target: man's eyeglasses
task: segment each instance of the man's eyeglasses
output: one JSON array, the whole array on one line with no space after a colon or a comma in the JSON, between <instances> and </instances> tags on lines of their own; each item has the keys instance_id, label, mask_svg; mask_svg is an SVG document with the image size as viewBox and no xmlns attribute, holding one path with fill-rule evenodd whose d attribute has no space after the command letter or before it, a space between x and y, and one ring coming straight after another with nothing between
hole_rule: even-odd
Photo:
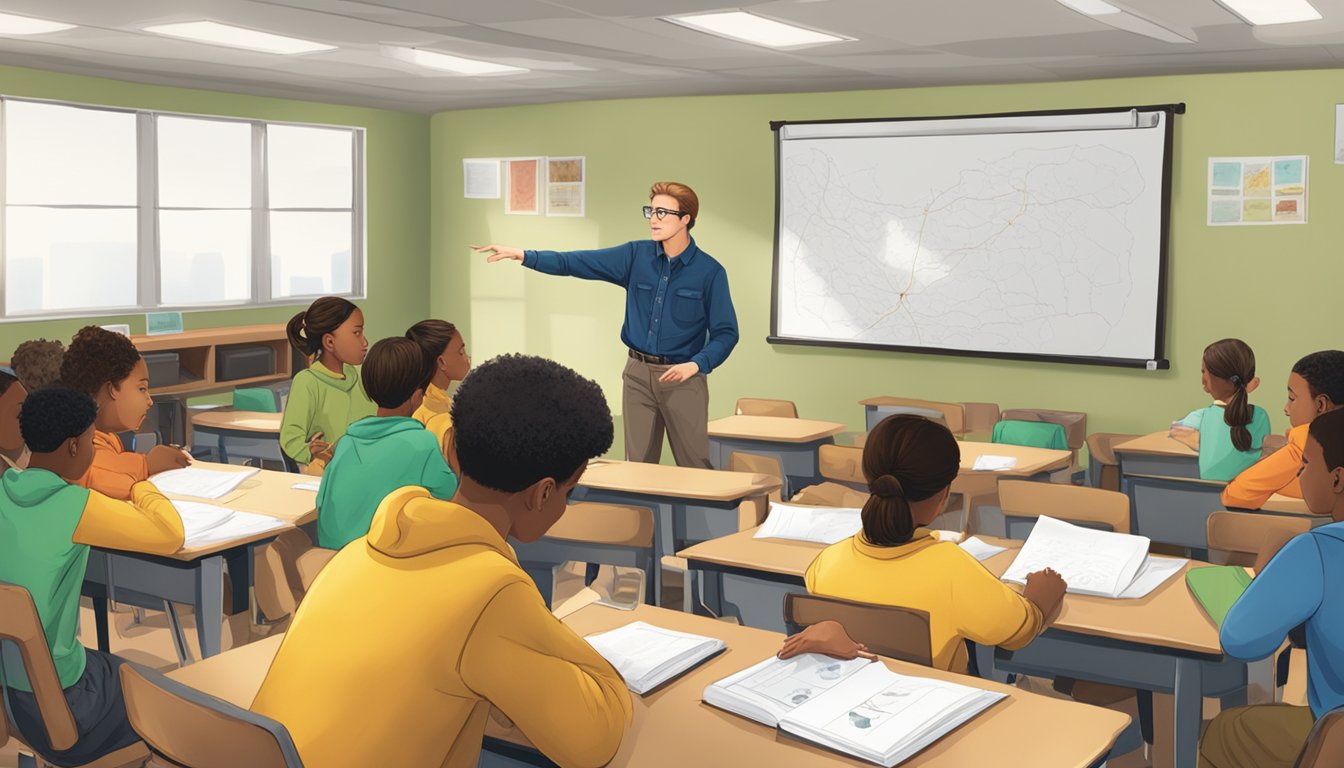
<instances>
[{"instance_id":1,"label":"man's eyeglasses","mask_svg":"<svg viewBox=\"0 0 1344 768\"><path fill-rule=\"evenodd\" d=\"M687 215L684 211L672 210L662 208L655 208L651 206L642 206L643 217L647 219L652 219L655 214L660 221L668 215L673 215L679 217Z\"/></svg>"}]
</instances>

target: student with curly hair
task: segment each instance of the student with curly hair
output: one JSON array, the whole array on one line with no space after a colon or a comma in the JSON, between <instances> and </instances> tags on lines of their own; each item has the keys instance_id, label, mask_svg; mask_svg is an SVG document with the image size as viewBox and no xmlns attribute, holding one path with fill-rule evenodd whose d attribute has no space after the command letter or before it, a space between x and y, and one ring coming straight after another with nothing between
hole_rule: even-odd
<instances>
[{"instance_id":1,"label":"student with curly hair","mask_svg":"<svg viewBox=\"0 0 1344 768\"><path fill-rule=\"evenodd\" d=\"M94 437L95 458L79 484L114 498L130 499L133 485L159 472L188 466L190 459L182 450L166 445L157 445L145 454L126 451L116 433L139 429L153 403L150 395L147 364L128 337L96 326L86 326L76 333L62 361L61 385L93 397L98 409Z\"/></svg>"},{"instance_id":2,"label":"student with curly hair","mask_svg":"<svg viewBox=\"0 0 1344 768\"><path fill-rule=\"evenodd\" d=\"M11 365L16 375L27 391L31 392L59 383L60 371L65 351L64 345L60 341L42 338L23 342L17 346L11 358Z\"/></svg>"},{"instance_id":3,"label":"student with curly hair","mask_svg":"<svg viewBox=\"0 0 1344 768\"><path fill-rule=\"evenodd\" d=\"M5 473L0 479L0 581L24 587L32 596L64 695L74 719L78 740L63 752L51 749L41 713L15 644L3 647L3 671L10 712L25 741L44 757L63 765L84 765L140 740L128 722L118 677L122 658L83 647L78 639L80 593L91 545L165 555L180 550L184 540L183 522L171 502L146 481L132 484L129 502L113 499L78 484L95 460L95 422L101 411L88 394L52 387L33 392L23 404L20 416L21 435L33 453L27 470Z\"/></svg>"},{"instance_id":4,"label":"student with curly hair","mask_svg":"<svg viewBox=\"0 0 1344 768\"><path fill-rule=\"evenodd\" d=\"M305 765L476 765L489 709L499 709L545 756L564 766L600 766L612 759L632 714L629 694L621 676L589 644L553 616L506 541L510 535L525 543L541 537L565 511L567 499L590 459L607 451L613 438L612 418L600 386L566 368L541 358L511 355L487 361L464 380L453 400L448 462L458 471L461 486L451 502L434 499L424 488L404 487L390 493L379 506L367 536L346 546L329 562L302 601L251 708L285 724Z\"/></svg>"},{"instance_id":5,"label":"student with curly hair","mask_svg":"<svg viewBox=\"0 0 1344 768\"><path fill-rule=\"evenodd\" d=\"M331 458L333 446L345 433L350 424L375 412L375 406L360 385L360 366L369 347L364 332L364 314L353 302L337 297L323 297L314 301L307 310L297 313L286 326L289 343L309 361L309 367L295 374L282 419L279 441L285 453L300 464L315 464L318 471Z\"/></svg>"}]
</instances>

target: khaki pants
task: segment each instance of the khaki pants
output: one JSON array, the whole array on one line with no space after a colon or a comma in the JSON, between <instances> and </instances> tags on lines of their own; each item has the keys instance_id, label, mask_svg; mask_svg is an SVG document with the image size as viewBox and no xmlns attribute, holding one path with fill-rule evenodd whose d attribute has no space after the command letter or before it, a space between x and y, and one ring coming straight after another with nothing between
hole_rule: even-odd
<instances>
[{"instance_id":1,"label":"khaki pants","mask_svg":"<svg viewBox=\"0 0 1344 768\"><path fill-rule=\"evenodd\" d=\"M671 366L651 364L630 357L623 372L623 402L626 460L659 464L665 428L677 465L687 467L712 468L708 458L708 392L706 376L700 373L682 382L664 383L657 381Z\"/></svg>"},{"instance_id":2,"label":"khaki pants","mask_svg":"<svg viewBox=\"0 0 1344 768\"><path fill-rule=\"evenodd\" d=\"M1210 722L1199 743L1199 768L1291 768L1306 742L1314 723L1314 717L1309 707L1279 704L1238 707L1224 711Z\"/></svg>"}]
</instances>

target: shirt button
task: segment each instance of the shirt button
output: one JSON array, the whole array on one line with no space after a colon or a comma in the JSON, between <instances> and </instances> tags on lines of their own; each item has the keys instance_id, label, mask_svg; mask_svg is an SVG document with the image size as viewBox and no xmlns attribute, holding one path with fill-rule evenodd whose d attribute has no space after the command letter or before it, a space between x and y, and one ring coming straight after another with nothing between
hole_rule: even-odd
<instances>
[{"instance_id":1,"label":"shirt button","mask_svg":"<svg viewBox=\"0 0 1344 768\"><path fill-rule=\"evenodd\" d=\"M660 295L657 299L657 303L661 303L662 302L662 298Z\"/></svg>"},{"instance_id":2,"label":"shirt button","mask_svg":"<svg viewBox=\"0 0 1344 768\"><path fill-rule=\"evenodd\" d=\"M662 278L663 282L667 282L668 280L668 276L663 276Z\"/></svg>"}]
</instances>

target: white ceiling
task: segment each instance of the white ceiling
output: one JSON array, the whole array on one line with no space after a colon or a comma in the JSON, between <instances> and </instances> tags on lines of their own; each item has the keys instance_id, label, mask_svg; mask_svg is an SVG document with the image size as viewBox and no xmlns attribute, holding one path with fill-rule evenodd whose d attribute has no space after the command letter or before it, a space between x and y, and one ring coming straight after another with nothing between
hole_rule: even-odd
<instances>
[{"instance_id":1,"label":"white ceiling","mask_svg":"<svg viewBox=\"0 0 1344 768\"><path fill-rule=\"evenodd\" d=\"M79 24L77 29L39 36L0 38L0 63L141 82L372 106L426 113L462 108L623 97L818 91L934 85L1065 80L1123 76L1344 66L1344 0L1312 0L1323 20L1266 27L1248 26L1213 0L1110 0L1122 7L1198 38L1196 44L1170 44L1116 29L1048 0L781 0L727 4L718 0L188 0L0 0L0 11ZM782 52L708 36L657 19L661 16L736 8L852 37L855 41ZM145 25L210 20L334 44L337 50L294 56L269 55L166 38L141 31ZM417 47L524 67L531 72L512 76L466 77L424 69L386 56L379 47L389 45Z\"/></svg>"}]
</instances>

